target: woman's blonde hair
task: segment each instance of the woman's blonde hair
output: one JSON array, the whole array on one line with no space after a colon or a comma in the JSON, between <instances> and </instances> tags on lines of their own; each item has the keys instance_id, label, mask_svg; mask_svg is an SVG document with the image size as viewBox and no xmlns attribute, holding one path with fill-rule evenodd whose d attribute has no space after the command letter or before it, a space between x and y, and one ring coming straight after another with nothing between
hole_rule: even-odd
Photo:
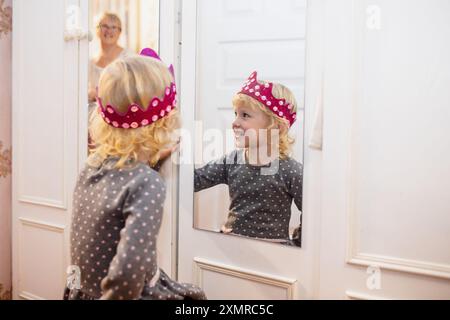
<instances>
[{"instance_id":1,"label":"woman's blonde hair","mask_svg":"<svg viewBox=\"0 0 450 320\"><path fill-rule=\"evenodd\" d=\"M106 19L108 19L117 23L121 32L122 28L122 22L120 18L117 14L109 12L104 12L97 20L97 26L99 26L102 21Z\"/></svg>"},{"instance_id":2,"label":"woman's blonde hair","mask_svg":"<svg viewBox=\"0 0 450 320\"><path fill-rule=\"evenodd\" d=\"M244 105L249 107L254 110L260 110L266 114L270 118L270 123L267 129L273 129L277 127L279 128L279 149L280 159L286 159L291 153L292 147L295 142L294 138L290 137L288 132L290 127L289 121L276 115L262 103L251 97L241 93L234 95L233 102L234 107ZM297 102L294 95L290 89L283 85L278 83L273 83L272 93L275 98L280 99L285 99L288 103L292 105L292 112L297 112ZM267 82L259 80L262 84L266 84Z\"/></svg>"},{"instance_id":3,"label":"woman's blonde hair","mask_svg":"<svg viewBox=\"0 0 450 320\"><path fill-rule=\"evenodd\" d=\"M134 129L128 129L116 128L106 123L98 112L92 112L90 123L90 135L95 145L88 160L88 164L95 167L99 167L107 157L119 157L116 168L122 168L129 161L134 162L145 156L151 166L155 166L160 159L161 150L173 144L176 140L175 132L180 126L179 110L173 109L169 115L147 126ZM154 96L163 99L166 89L174 80L167 67L161 62L153 58L136 55L117 60L111 64L102 72L99 82L98 94L105 106L111 104L118 112L126 113L130 104L137 103L146 110Z\"/></svg>"}]
</instances>

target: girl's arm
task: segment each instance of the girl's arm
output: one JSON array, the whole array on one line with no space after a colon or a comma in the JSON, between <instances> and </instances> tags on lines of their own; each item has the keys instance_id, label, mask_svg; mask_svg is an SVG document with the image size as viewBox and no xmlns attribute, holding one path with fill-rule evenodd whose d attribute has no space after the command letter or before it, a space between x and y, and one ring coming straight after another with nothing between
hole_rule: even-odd
<instances>
[{"instance_id":1,"label":"girl's arm","mask_svg":"<svg viewBox=\"0 0 450 320\"><path fill-rule=\"evenodd\" d=\"M226 162L228 157L226 155L221 158L210 162L203 167L198 169L194 169L194 192L198 192L205 189L221 184L228 184L227 173L227 167Z\"/></svg>"},{"instance_id":2,"label":"girl's arm","mask_svg":"<svg viewBox=\"0 0 450 320\"><path fill-rule=\"evenodd\" d=\"M134 180L130 182L131 186L123 208L123 212L125 219L125 226L120 233L120 241L117 247L117 252L110 265L107 276L101 281L101 287L103 294L102 299L114 300L131 299L140 299L145 280L150 280L157 274L158 270L156 250L156 241L161 223L165 193L165 188L164 183L159 175L153 171L148 171L146 175L141 175Z\"/></svg>"}]
</instances>

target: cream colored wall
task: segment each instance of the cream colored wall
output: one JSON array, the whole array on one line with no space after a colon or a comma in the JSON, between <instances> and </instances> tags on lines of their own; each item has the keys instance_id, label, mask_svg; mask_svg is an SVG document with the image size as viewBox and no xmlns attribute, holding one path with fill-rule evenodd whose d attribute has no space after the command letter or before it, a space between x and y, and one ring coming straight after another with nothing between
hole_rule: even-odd
<instances>
[{"instance_id":1,"label":"cream colored wall","mask_svg":"<svg viewBox=\"0 0 450 320\"><path fill-rule=\"evenodd\" d=\"M11 286L11 256L10 243L11 191L11 89L11 30L12 26L11 13L11 0L0 0L0 84L0 181L0 300L9 299Z\"/></svg>"}]
</instances>

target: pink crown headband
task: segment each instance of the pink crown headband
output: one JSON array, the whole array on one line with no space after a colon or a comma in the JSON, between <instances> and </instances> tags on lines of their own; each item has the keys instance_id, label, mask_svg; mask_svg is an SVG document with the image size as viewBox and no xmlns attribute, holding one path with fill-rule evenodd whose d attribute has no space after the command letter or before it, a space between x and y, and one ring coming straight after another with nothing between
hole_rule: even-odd
<instances>
[{"instance_id":1,"label":"pink crown headband","mask_svg":"<svg viewBox=\"0 0 450 320\"><path fill-rule=\"evenodd\" d=\"M288 120L291 127L296 120L297 116L296 112L292 111L293 107L291 104L287 103L285 99L278 99L273 96L272 91L273 87L273 83L269 83L263 84L258 82L257 77L257 73L255 70L250 76L244 85L239 93L247 95L255 99L261 103L274 113L275 115L284 119Z\"/></svg>"},{"instance_id":2,"label":"pink crown headband","mask_svg":"<svg viewBox=\"0 0 450 320\"><path fill-rule=\"evenodd\" d=\"M126 129L144 127L149 125L167 116L172 110L176 108L177 100L176 84L172 82L165 90L165 94L162 100L157 97L155 97L151 100L147 109L146 110L138 104L134 103L128 106L127 112L123 113L118 112L116 108L109 104L104 106L101 98L97 96L97 101L99 106L98 111L106 123L116 128L121 128ZM146 48L141 51L140 55L146 56L160 60L161 60L156 52L150 48ZM174 76L173 66L168 67L170 72Z\"/></svg>"}]
</instances>

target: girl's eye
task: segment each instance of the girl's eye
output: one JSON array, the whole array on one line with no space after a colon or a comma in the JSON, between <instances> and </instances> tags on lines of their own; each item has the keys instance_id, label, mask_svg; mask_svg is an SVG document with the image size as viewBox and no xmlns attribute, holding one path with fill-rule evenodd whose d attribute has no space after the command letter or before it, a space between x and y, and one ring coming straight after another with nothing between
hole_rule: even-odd
<instances>
[{"instance_id":1,"label":"girl's eye","mask_svg":"<svg viewBox=\"0 0 450 320\"><path fill-rule=\"evenodd\" d=\"M233 113L235 114L235 117L249 118L250 116L249 114L244 112L239 114L237 112Z\"/></svg>"}]
</instances>

